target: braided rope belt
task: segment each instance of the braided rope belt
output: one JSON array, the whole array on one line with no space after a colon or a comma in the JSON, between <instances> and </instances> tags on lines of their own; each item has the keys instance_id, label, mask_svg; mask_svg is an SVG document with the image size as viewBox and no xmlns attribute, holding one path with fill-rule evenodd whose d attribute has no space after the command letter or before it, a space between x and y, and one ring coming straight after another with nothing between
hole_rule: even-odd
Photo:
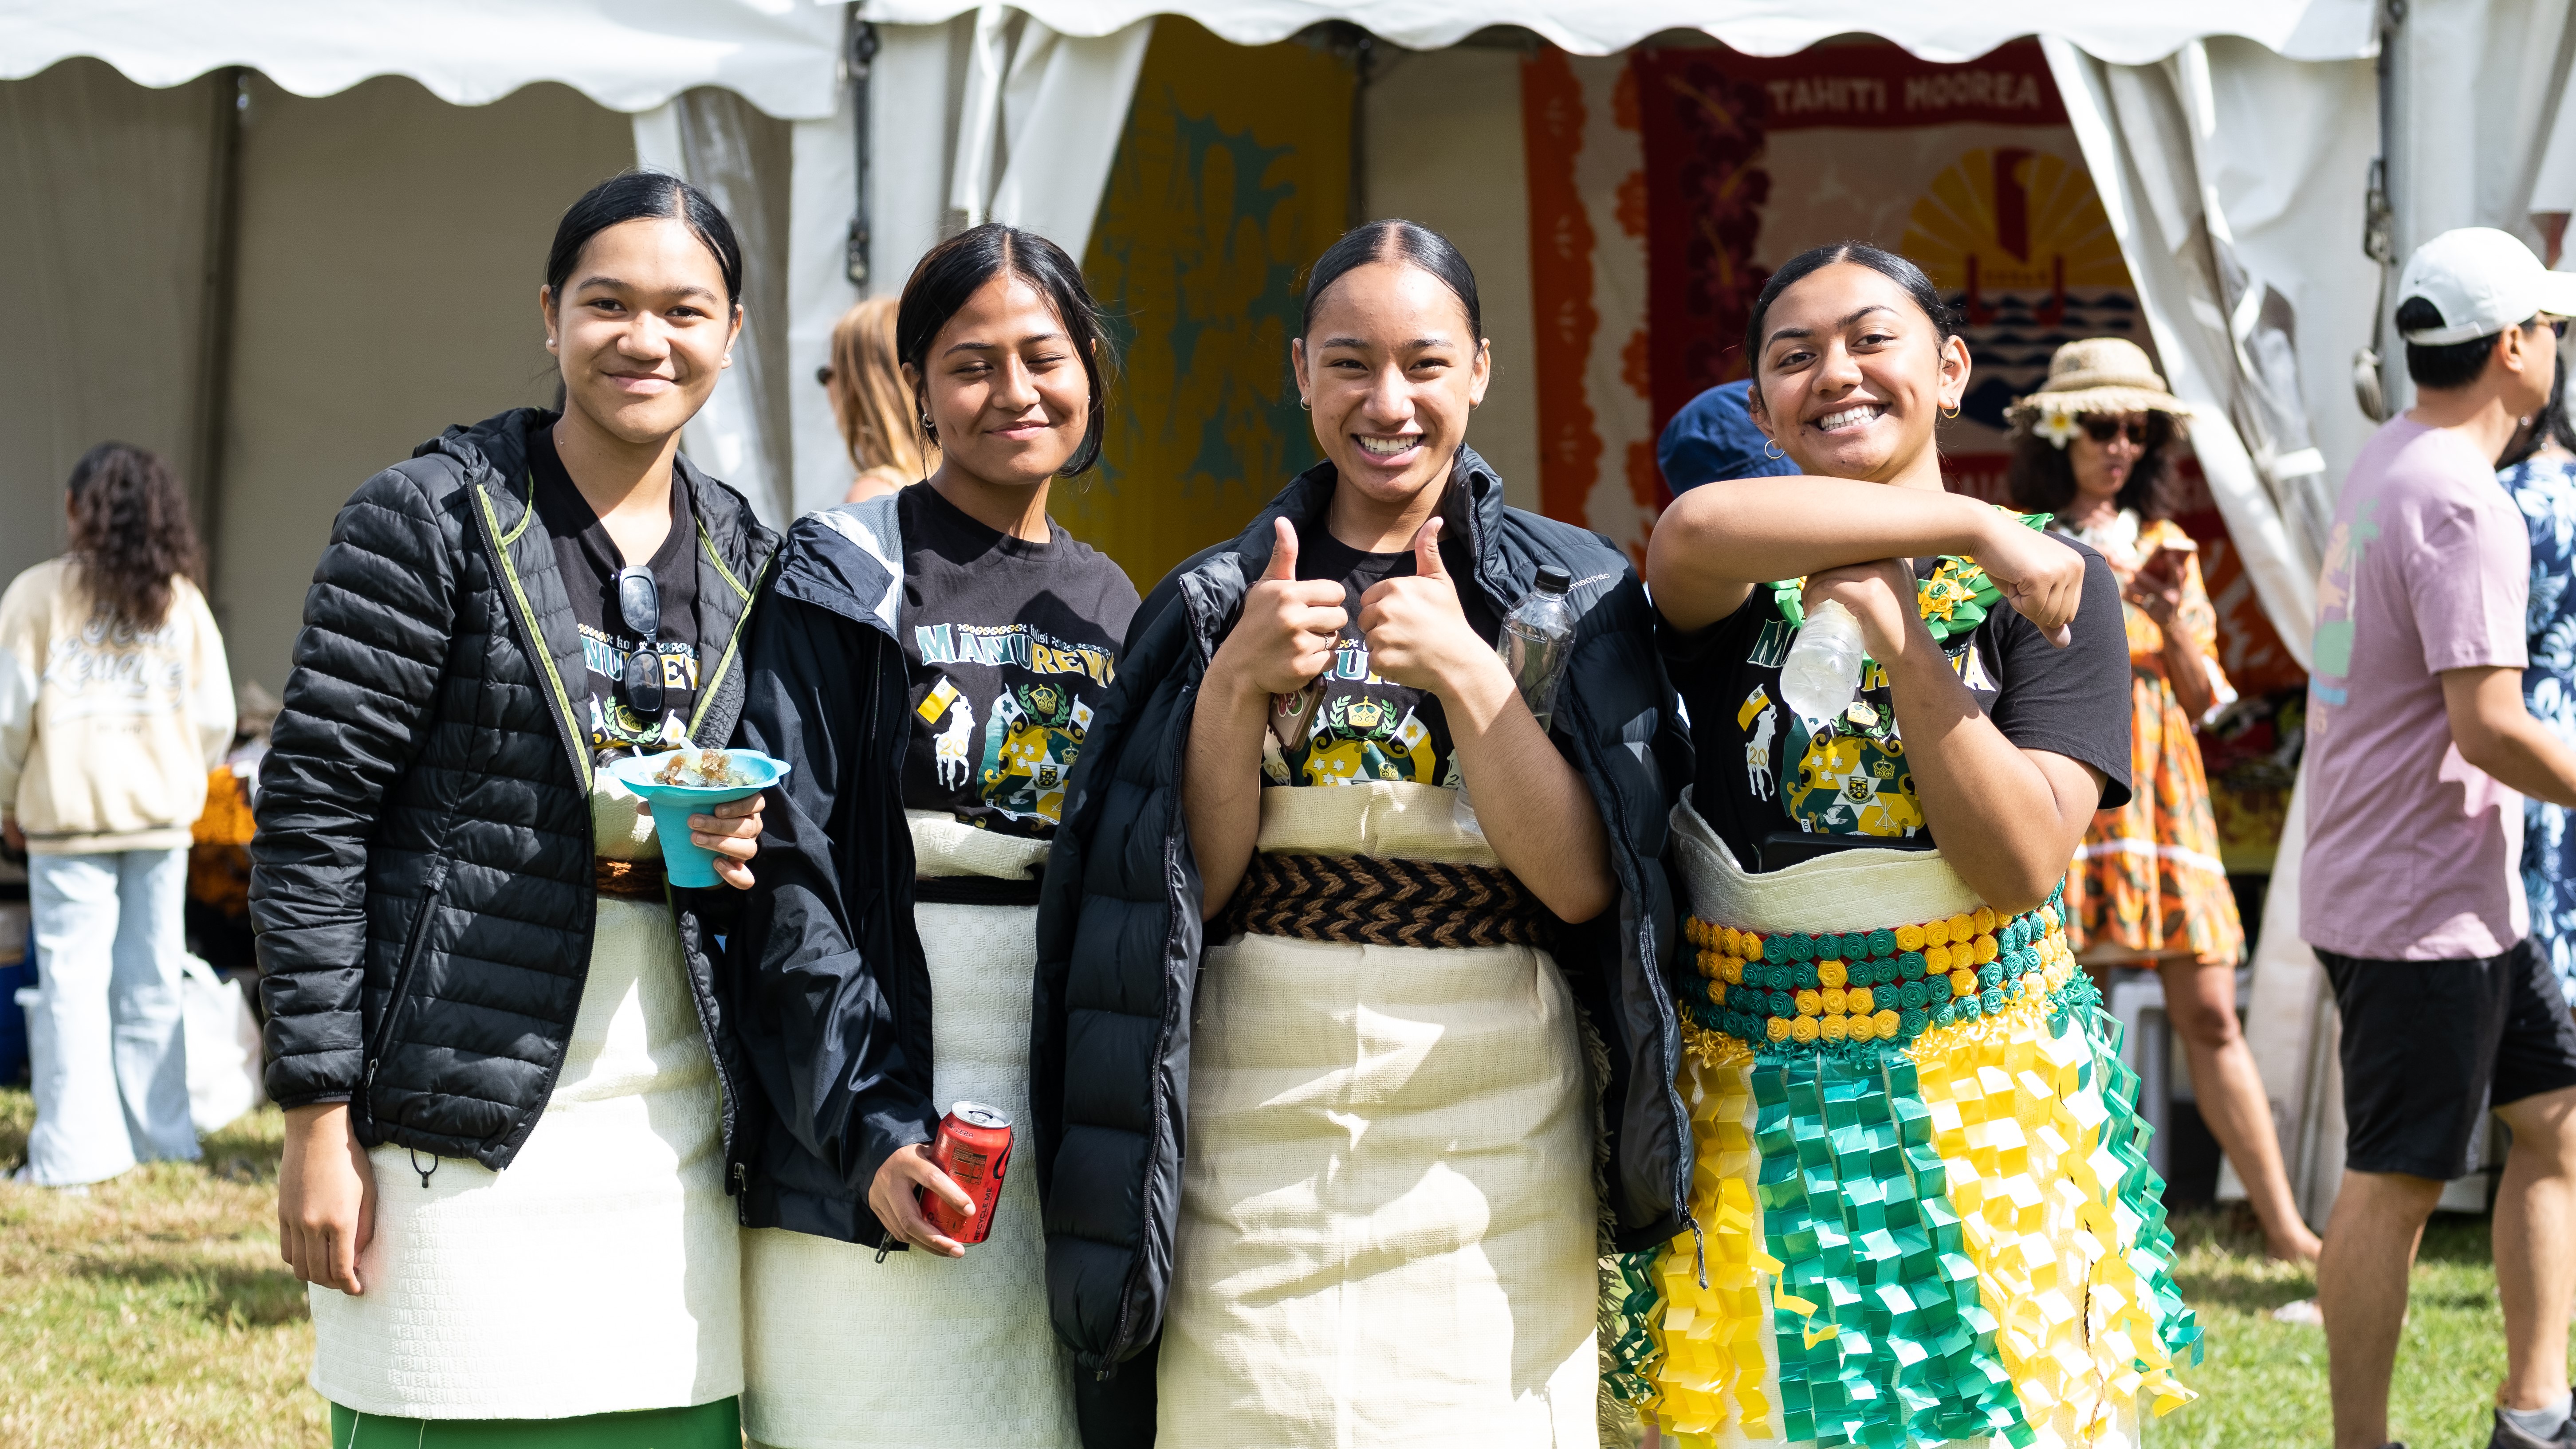
<instances>
[{"instance_id":1,"label":"braided rope belt","mask_svg":"<svg viewBox=\"0 0 2576 1449\"><path fill-rule=\"evenodd\" d=\"M1244 932L1335 943L1430 948L1518 945L1546 948L1554 935L1555 919L1510 873L1497 868L1391 858L1260 853L1255 858L1211 940Z\"/></svg>"}]
</instances>

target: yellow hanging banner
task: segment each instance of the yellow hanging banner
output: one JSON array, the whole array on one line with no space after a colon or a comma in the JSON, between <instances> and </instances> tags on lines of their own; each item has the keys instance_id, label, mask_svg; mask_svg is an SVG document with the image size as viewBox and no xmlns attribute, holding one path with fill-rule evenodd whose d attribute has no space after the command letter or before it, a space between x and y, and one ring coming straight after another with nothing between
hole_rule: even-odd
<instances>
[{"instance_id":1,"label":"yellow hanging banner","mask_svg":"<svg viewBox=\"0 0 2576 1449\"><path fill-rule=\"evenodd\" d=\"M1319 458L1290 373L1287 348L1299 325L1303 269L1347 227L1353 78L1347 62L1327 50L1294 42L1234 47L1185 19L1158 19L1083 267L1110 319L1122 356L1098 472L1057 484L1050 510L1076 536L1113 557L1145 591L1191 553L1234 535L1292 476Z\"/></svg>"}]
</instances>

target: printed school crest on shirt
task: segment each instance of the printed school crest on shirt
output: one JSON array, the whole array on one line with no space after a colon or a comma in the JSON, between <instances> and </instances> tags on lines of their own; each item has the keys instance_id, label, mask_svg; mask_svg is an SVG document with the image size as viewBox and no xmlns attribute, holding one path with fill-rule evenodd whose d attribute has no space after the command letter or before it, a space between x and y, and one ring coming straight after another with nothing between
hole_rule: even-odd
<instances>
[{"instance_id":1,"label":"printed school crest on shirt","mask_svg":"<svg viewBox=\"0 0 2576 1449\"><path fill-rule=\"evenodd\" d=\"M1693 804L1742 862L1754 869L1761 843L1775 836L1931 841L1885 672L1874 664L1864 667L1859 700L1829 722L1797 719L1781 700L1780 672L1803 616L1798 580L1756 587L1733 616L1687 632L1659 626L1659 646L1690 715L1697 759ZM2056 646L2010 606L1972 560L1953 557L1916 559L1917 606L1924 625L1977 705L2016 747L2060 754L2103 771L2105 809L2127 802L2131 763L2129 665L2116 581L2098 555L2070 542L2087 557L2084 599L2065 648Z\"/></svg>"},{"instance_id":2,"label":"printed school crest on shirt","mask_svg":"<svg viewBox=\"0 0 2576 1449\"><path fill-rule=\"evenodd\" d=\"M605 759L631 748L645 752L678 747L687 744L686 703L695 697L699 683L699 659L694 643L664 639L656 642L666 708L651 717L632 709L622 685L629 656L643 647L642 642L621 631L615 634L586 620L578 625L588 686L586 712L592 748Z\"/></svg>"},{"instance_id":3,"label":"printed school crest on shirt","mask_svg":"<svg viewBox=\"0 0 2576 1449\"><path fill-rule=\"evenodd\" d=\"M1383 780L1456 786L1454 756L1444 764L1433 726L1420 717L1420 693L1379 678L1369 667L1369 650L1355 634L1345 634L1336 648L1333 664L1320 679L1324 692L1304 738L1294 750L1282 749L1274 735L1265 742L1264 777L1273 785L1341 785Z\"/></svg>"},{"instance_id":4,"label":"printed school crest on shirt","mask_svg":"<svg viewBox=\"0 0 2576 1449\"><path fill-rule=\"evenodd\" d=\"M1060 818L1065 783L1094 713L1077 691L1085 681L1104 690L1114 679L1114 656L1104 647L1068 644L1028 625L914 625L916 652L926 667L973 662L1001 672L1001 688L987 700L979 734L975 698L950 675L939 674L915 710L920 727L933 730L933 766L943 788L971 792L983 805L1006 820L1054 826Z\"/></svg>"},{"instance_id":5,"label":"printed school crest on shirt","mask_svg":"<svg viewBox=\"0 0 2576 1449\"><path fill-rule=\"evenodd\" d=\"M1747 792L1756 800L1777 800L1790 822L1810 833L1895 838L1913 837L1923 829L1924 819L1884 673L1874 661L1864 669L1861 697L1834 720L1810 722L1793 715L1778 700L1775 654L1785 658L1785 645L1772 649L1772 630L1764 629L1745 663L1772 671L1755 682L1735 714L1742 741ZM1976 694L1991 696L1999 689L1982 656L1975 634L1956 635L1944 650L1951 667Z\"/></svg>"},{"instance_id":6,"label":"printed school crest on shirt","mask_svg":"<svg viewBox=\"0 0 2576 1449\"><path fill-rule=\"evenodd\" d=\"M1362 598L1375 583L1415 573L1416 557L1410 549L1379 553L1355 549L1320 527L1305 532L1297 566L1300 580L1333 580L1343 585L1346 617L1331 663L1317 680L1323 692L1305 736L1294 749L1284 749L1275 732L1264 737L1264 784L1275 786L1341 785L1377 781L1407 782L1457 788L1461 780L1438 696L1379 677L1371 667L1369 650L1357 627ZM1481 638L1494 639L1500 624L1474 590L1461 590L1460 606L1469 628ZM1453 574L1465 573L1464 556L1452 553L1448 563Z\"/></svg>"},{"instance_id":7,"label":"printed school crest on shirt","mask_svg":"<svg viewBox=\"0 0 2576 1449\"><path fill-rule=\"evenodd\" d=\"M1008 536L963 513L924 483L902 489L895 502L905 547L903 593L897 635L904 658L911 719L901 769L903 805L1002 833L1043 839L1060 821L1067 788L1095 713L1116 678L1116 655L1138 601L1132 584L1117 565L1049 523L1044 543Z\"/></svg>"}]
</instances>

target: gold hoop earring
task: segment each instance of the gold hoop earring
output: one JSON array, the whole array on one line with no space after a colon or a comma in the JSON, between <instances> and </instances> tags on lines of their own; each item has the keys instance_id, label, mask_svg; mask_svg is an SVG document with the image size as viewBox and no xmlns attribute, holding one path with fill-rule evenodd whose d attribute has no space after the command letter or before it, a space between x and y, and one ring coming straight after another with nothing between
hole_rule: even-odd
<instances>
[{"instance_id":1,"label":"gold hoop earring","mask_svg":"<svg viewBox=\"0 0 2576 1449\"><path fill-rule=\"evenodd\" d=\"M1767 439L1764 456L1770 460L1777 461L1785 458L1785 453L1779 449L1776 439Z\"/></svg>"},{"instance_id":2,"label":"gold hoop earring","mask_svg":"<svg viewBox=\"0 0 2576 1449\"><path fill-rule=\"evenodd\" d=\"M1953 404L1940 414L1945 419L1956 419L1960 414L1961 408L1959 404Z\"/></svg>"}]
</instances>

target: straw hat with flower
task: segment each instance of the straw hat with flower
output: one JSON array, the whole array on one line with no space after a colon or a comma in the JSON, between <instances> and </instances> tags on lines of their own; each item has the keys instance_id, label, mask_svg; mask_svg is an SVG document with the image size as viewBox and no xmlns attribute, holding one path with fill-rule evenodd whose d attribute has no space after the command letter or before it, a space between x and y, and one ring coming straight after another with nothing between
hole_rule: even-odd
<instances>
[{"instance_id":1,"label":"straw hat with flower","mask_svg":"<svg viewBox=\"0 0 2576 1449\"><path fill-rule=\"evenodd\" d=\"M2073 439L2083 415L2158 412L2169 415L2178 434L2188 426L2188 408L2172 395L2143 350L2125 339L2099 336L2063 344L2052 357L2048 377L2037 392L2013 402L2006 414L2015 432L2036 435L2062 450Z\"/></svg>"}]
</instances>

